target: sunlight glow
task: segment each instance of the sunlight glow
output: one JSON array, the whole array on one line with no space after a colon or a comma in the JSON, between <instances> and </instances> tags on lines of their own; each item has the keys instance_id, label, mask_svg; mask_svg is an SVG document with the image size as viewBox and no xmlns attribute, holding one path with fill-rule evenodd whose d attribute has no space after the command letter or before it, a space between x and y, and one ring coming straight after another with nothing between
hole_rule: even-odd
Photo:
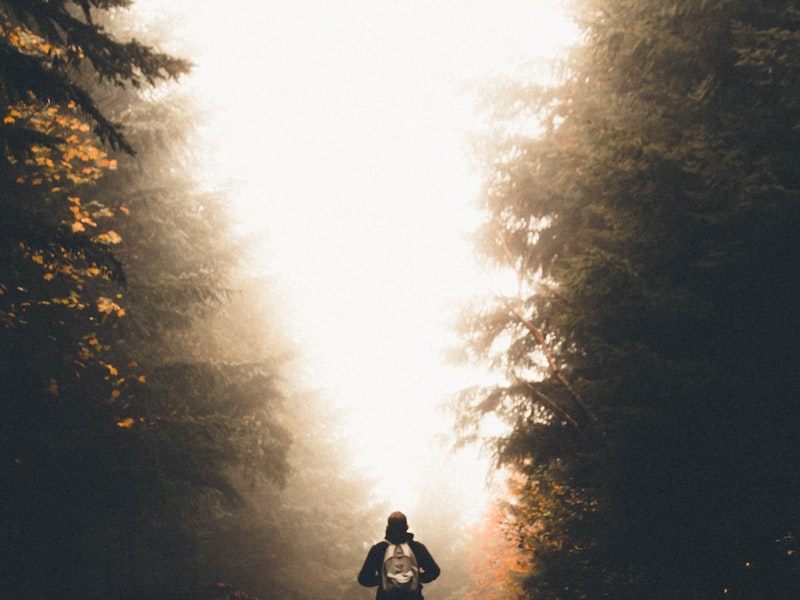
<instances>
[{"instance_id":1,"label":"sunlight glow","mask_svg":"<svg viewBox=\"0 0 800 600\"><path fill-rule=\"evenodd\" d=\"M202 132L211 180L236 182L235 199L243 233L249 235L262 262L257 268L278 277L285 291L292 332L307 355L308 387L326 390L346 410L360 464L355 466L379 482L375 493L395 507L413 512L423 489L446 480L466 507L481 507L486 466L473 452L452 458L438 441L452 420L438 409L443 398L471 384L467 371L442 365L441 352L450 335L446 321L455 303L483 290L484 280L463 237L473 225L480 181L469 165L465 136L480 127L473 112L473 99L457 90L464 80L504 74L524 60L547 58L577 37L555 0L404 2L374 0L273 2L239 0L226 3L221 14L219 2L175 2L168 18L158 0L138 0L137 9L179 23L175 50L189 55L198 66L190 84L197 89L198 102L214 112L210 127Z\"/></svg>"}]
</instances>

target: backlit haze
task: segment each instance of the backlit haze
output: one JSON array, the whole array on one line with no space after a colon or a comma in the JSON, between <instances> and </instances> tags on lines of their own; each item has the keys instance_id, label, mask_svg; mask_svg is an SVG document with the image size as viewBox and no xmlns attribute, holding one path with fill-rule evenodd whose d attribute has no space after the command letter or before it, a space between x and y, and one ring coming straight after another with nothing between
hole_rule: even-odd
<instances>
[{"instance_id":1,"label":"backlit haze","mask_svg":"<svg viewBox=\"0 0 800 600\"><path fill-rule=\"evenodd\" d=\"M135 8L159 28L166 21L172 42L163 48L186 55L198 66L187 84L195 91L197 104L212 115L195 140L208 151L208 182L229 186L242 232L252 238L260 263L250 267L277 279L285 301L290 332L301 350L310 388L321 389L342 408L358 462L352 467L377 481L376 498L413 515L422 489L434 485L452 495L453 509L475 515L484 503L485 461L470 451L454 457L438 438L447 434L453 417L438 408L444 398L474 382L473 374L444 365L441 352L452 336L446 327L456 303L486 289L486 281L473 261L464 235L476 221L475 206L481 182L470 164L466 136L480 128L471 96L458 89L465 80L507 74L524 61L549 57L574 39L574 30L554 0L502 1L290 1L169 2L137 0Z\"/></svg>"}]
</instances>

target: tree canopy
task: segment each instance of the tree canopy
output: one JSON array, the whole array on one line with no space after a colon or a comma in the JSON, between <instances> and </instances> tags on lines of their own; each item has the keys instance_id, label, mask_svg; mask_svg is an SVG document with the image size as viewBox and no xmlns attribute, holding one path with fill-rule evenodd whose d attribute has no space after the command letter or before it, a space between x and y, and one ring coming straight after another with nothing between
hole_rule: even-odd
<instances>
[{"instance_id":1,"label":"tree canopy","mask_svg":"<svg viewBox=\"0 0 800 600\"><path fill-rule=\"evenodd\" d=\"M76 74L88 69L96 79L118 86L131 85L138 88L142 83L153 85L161 80L177 77L188 72L189 62L158 51L133 39L126 41L119 41L94 19L97 13L130 6L132 0L26 1L7 0L0 3L0 25L4 39L0 47L0 97L4 108L19 103L40 103L57 106L73 106L92 123L99 139L127 152L134 151L119 127L97 104L85 87L76 81ZM60 140L7 117L0 129L0 141L6 152L16 153L48 139L52 143Z\"/></svg>"},{"instance_id":2,"label":"tree canopy","mask_svg":"<svg viewBox=\"0 0 800 600\"><path fill-rule=\"evenodd\" d=\"M493 264L516 275L517 287L491 296L465 313L459 327L470 357L496 367L498 384L461 394L461 424L465 432L474 431L485 414L498 415L508 426L493 442L498 461L524 476L515 505L518 535L532 562L524 596L532 598L694 598L737 597L790 598L798 583L796 504L800 496L797 355L800 246L795 232L800 221L797 172L800 15L791 2L725 2L582 0L573 7L585 37L567 58L564 83L546 88L523 81L502 81L488 92L487 106L496 127L483 148L485 224L479 235L479 251Z\"/></svg>"}]
</instances>

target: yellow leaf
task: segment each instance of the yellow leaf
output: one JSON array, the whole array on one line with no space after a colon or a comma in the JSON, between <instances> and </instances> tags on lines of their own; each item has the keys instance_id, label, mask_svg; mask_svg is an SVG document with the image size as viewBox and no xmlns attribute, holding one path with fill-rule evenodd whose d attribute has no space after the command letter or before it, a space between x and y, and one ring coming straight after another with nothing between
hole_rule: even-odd
<instances>
[{"instance_id":1,"label":"yellow leaf","mask_svg":"<svg viewBox=\"0 0 800 600\"><path fill-rule=\"evenodd\" d=\"M134 421L135 420L129 417L128 418L121 420L116 423L118 427L128 429L132 428Z\"/></svg>"},{"instance_id":2,"label":"yellow leaf","mask_svg":"<svg viewBox=\"0 0 800 600\"><path fill-rule=\"evenodd\" d=\"M105 217L113 217L114 213L109 207L104 207L92 213L92 217L96 218Z\"/></svg>"},{"instance_id":3,"label":"yellow leaf","mask_svg":"<svg viewBox=\"0 0 800 600\"><path fill-rule=\"evenodd\" d=\"M119 244L122 240L121 236L114 231L110 230L97 236L97 240L102 243L107 244Z\"/></svg>"},{"instance_id":4,"label":"yellow leaf","mask_svg":"<svg viewBox=\"0 0 800 600\"><path fill-rule=\"evenodd\" d=\"M123 309L116 303L108 297L101 296L97 299L96 304L98 312L109 314L116 311L118 313Z\"/></svg>"}]
</instances>

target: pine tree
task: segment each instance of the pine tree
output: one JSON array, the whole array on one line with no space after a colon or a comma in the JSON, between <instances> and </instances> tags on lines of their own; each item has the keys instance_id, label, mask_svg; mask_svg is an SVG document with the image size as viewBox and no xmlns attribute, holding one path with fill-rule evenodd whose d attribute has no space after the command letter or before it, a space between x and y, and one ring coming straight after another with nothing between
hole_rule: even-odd
<instances>
[{"instance_id":1,"label":"pine tree","mask_svg":"<svg viewBox=\"0 0 800 600\"><path fill-rule=\"evenodd\" d=\"M800 21L791 3L588 0L576 5L586 41L571 54L566 82L555 89L538 89L518 81L499 87L494 100L498 117L512 115L512 122L487 150L485 200L488 218L482 234L483 253L518 276L518 289L465 316L461 329L472 355L497 364L505 378L499 386L463 394L463 422L475 424L485 412L496 413L508 421L510 433L497 439L498 460L515 467L533 483L545 476L576 491L592 509L589 513L562 500L571 524L556 559L533 573L528 597L582 598L609 595L618 598L790 597L798 574L793 546L798 527L790 507L800 495L796 430L798 298L800 287L792 279L800 254L795 231L798 221L797 143ZM541 119L543 134L529 137L519 122L532 115ZM521 504L532 504L530 486L521 492ZM522 514L520 529L534 525Z\"/></svg>"}]
</instances>

